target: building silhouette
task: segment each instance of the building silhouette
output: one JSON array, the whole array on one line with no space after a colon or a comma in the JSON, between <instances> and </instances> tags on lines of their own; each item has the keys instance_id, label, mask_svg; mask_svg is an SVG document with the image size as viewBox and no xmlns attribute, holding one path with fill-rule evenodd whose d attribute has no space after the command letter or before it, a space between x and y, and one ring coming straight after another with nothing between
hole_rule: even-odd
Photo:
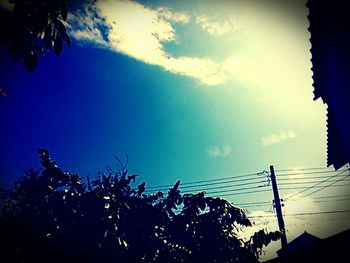
<instances>
[{"instance_id":1,"label":"building silhouette","mask_svg":"<svg viewBox=\"0 0 350 263\"><path fill-rule=\"evenodd\" d=\"M347 1L337 0L308 0L307 6L309 9L309 29L311 36L310 40L311 44L312 63L314 94L314 100L321 98L327 105L327 166L333 165L336 170L350 162L350 126L349 122L350 112L349 98L350 88L350 53L349 49L350 45L349 14L349 10L347 7Z\"/></svg>"}]
</instances>

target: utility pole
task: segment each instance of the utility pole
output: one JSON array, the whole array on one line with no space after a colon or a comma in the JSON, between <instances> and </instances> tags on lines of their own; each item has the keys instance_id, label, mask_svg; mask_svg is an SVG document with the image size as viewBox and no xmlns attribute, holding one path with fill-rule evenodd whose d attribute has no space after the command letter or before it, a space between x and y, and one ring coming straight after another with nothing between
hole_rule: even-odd
<instances>
[{"instance_id":1,"label":"utility pole","mask_svg":"<svg viewBox=\"0 0 350 263\"><path fill-rule=\"evenodd\" d=\"M278 221L279 228L282 233L283 234L281 238L282 252L283 253L287 247L287 242L285 226L282 213L281 204L279 195L278 190L275 173L273 165L270 165L270 176L274 198L274 202L276 210L276 213Z\"/></svg>"}]
</instances>

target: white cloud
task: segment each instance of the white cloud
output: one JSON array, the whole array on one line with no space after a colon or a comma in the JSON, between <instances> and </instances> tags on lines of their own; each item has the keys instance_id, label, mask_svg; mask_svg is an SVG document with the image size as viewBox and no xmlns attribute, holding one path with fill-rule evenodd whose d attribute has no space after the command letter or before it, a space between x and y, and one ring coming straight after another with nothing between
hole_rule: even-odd
<instances>
[{"instance_id":1,"label":"white cloud","mask_svg":"<svg viewBox=\"0 0 350 263\"><path fill-rule=\"evenodd\" d=\"M246 65L248 64L246 60L242 59L241 56L236 55L232 55L228 57L222 62L221 67L222 72L224 72L227 77L233 77L237 80L240 81L244 81L250 78L250 77L253 73L254 72L251 66L252 65Z\"/></svg>"},{"instance_id":2,"label":"white cloud","mask_svg":"<svg viewBox=\"0 0 350 263\"><path fill-rule=\"evenodd\" d=\"M218 157L227 157L231 155L232 151L232 150L231 146L227 145L225 145L221 147L216 146L208 150L208 156L211 157L215 158Z\"/></svg>"},{"instance_id":3,"label":"white cloud","mask_svg":"<svg viewBox=\"0 0 350 263\"><path fill-rule=\"evenodd\" d=\"M67 26L70 31L70 34L75 38L79 40L84 42L84 41L92 43L100 47L108 47L109 45L106 38L102 34L101 28L106 27L105 23L102 18L98 16L94 7L90 5L87 5L83 8L78 10L74 13L70 12L68 15L68 21Z\"/></svg>"},{"instance_id":4,"label":"white cloud","mask_svg":"<svg viewBox=\"0 0 350 263\"><path fill-rule=\"evenodd\" d=\"M228 55L225 59L217 60L207 57L173 56L165 51L164 44L166 43L179 41L173 23L189 24L191 20L191 16L184 12L175 12L167 8L161 7L155 9L151 9L136 2L127 1L98 0L94 6L88 5L82 10L69 16L69 22L72 28L71 32L72 36L81 41L88 41L102 47L106 47L114 51L121 53L148 64L160 66L165 70L173 73L194 78L198 80L203 84L213 86L221 84L232 78L242 81L249 79L260 72L252 62L236 54ZM197 16L196 21L203 28L213 35L226 33L230 30L234 30L234 20L233 16L223 22L219 22L206 16Z\"/></svg>"},{"instance_id":5,"label":"white cloud","mask_svg":"<svg viewBox=\"0 0 350 263\"><path fill-rule=\"evenodd\" d=\"M310 77L304 81L310 66L303 58L307 57L309 50L304 47L300 37L290 33L286 24L277 23L270 13L265 13L258 9L248 9L244 12L224 17L206 16L208 15L191 16L185 12L177 12L165 7L150 8L132 0L97 0L95 4L81 14L77 14L72 20L73 36L82 41L89 41L98 46L106 47L116 52L121 53L142 62L160 67L168 72L185 76L198 80L202 84L210 86L220 85L232 80L244 81L255 87L267 87L280 90L281 84L285 85L285 90L295 91L295 87L303 87L309 84ZM208 52L209 56L173 55L166 51L165 44L174 43L178 44L186 39L187 35L180 38L174 26L175 23L180 23L189 30L180 31L183 33L197 31L191 39L191 43L180 43L196 48L207 48L211 45L202 44L208 39L218 35L225 36L215 47L216 52ZM240 34L229 34L236 31ZM280 93L276 92L276 96Z\"/></svg>"},{"instance_id":6,"label":"white cloud","mask_svg":"<svg viewBox=\"0 0 350 263\"><path fill-rule=\"evenodd\" d=\"M174 12L166 8L162 7L156 9L157 12L159 17L161 17L166 20L169 21L186 24L190 22L191 21L191 17L187 14L184 12Z\"/></svg>"},{"instance_id":7,"label":"white cloud","mask_svg":"<svg viewBox=\"0 0 350 263\"><path fill-rule=\"evenodd\" d=\"M295 138L296 137L296 133L292 131L284 132L286 131L282 131L278 133L271 134L262 138L261 141L262 141L262 145L267 146L269 145L278 143L286 140Z\"/></svg>"},{"instance_id":8,"label":"white cloud","mask_svg":"<svg viewBox=\"0 0 350 263\"><path fill-rule=\"evenodd\" d=\"M238 26L237 19L233 16L232 16L228 19L223 21L219 21L217 20L204 15L200 15L202 16L197 16L196 19L197 24L198 24L211 35L222 35L239 28Z\"/></svg>"},{"instance_id":9,"label":"white cloud","mask_svg":"<svg viewBox=\"0 0 350 263\"><path fill-rule=\"evenodd\" d=\"M307 196L307 197L301 194L288 194L290 195L286 195L283 199L285 200L284 204L285 204L284 208L284 212L287 214L307 213L312 212L319 212L319 207L314 201L311 197Z\"/></svg>"},{"instance_id":10,"label":"white cloud","mask_svg":"<svg viewBox=\"0 0 350 263\"><path fill-rule=\"evenodd\" d=\"M98 0L94 7L85 8L83 15L79 14L70 19L73 29L74 27L73 36L80 40L91 41L98 45L107 47L117 52L121 53L148 64L160 66L167 71L197 79L202 83L209 86L221 84L226 80L226 75L222 72L220 64L208 58L181 56L175 57L167 53L164 48L164 43L168 42L177 41L176 33L172 23L179 23L186 24L190 22L190 16L183 12L174 12L164 7L152 9L133 1ZM100 28L103 23L108 35L106 39L104 38Z\"/></svg>"}]
</instances>

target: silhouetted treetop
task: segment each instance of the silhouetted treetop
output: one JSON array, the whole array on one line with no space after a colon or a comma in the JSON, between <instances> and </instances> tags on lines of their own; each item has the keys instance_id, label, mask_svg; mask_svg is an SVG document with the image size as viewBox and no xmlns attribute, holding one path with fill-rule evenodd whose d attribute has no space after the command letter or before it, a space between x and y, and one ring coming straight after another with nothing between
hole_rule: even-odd
<instances>
[{"instance_id":1,"label":"silhouetted treetop","mask_svg":"<svg viewBox=\"0 0 350 263\"><path fill-rule=\"evenodd\" d=\"M0 32L0 43L7 43L9 46L9 51L13 54L15 63L22 60L28 71L31 72L35 69L40 55L44 55L48 51L52 49L57 56L62 52L64 41L68 47L71 45L71 40L66 30L66 22L68 13L67 0L9 0L9 3L13 4L13 8L12 12L1 11L1 21L6 25Z\"/></svg>"},{"instance_id":2,"label":"silhouetted treetop","mask_svg":"<svg viewBox=\"0 0 350 263\"><path fill-rule=\"evenodd\" d=\"M144 193L146 183L135 184L138 175L128 173L125 167L114 172L111 168L94 179L87 177L85 181L77 175L63 170L57 164L46 149L37 149L42 167L41 173L29 168L23 176L17 179L12 188L1 191L3 205L0 220L1 244L0 262L175 262L257 262L263 246L280 237L280 232L267 233L264 229L257 232L248 240L244 240L237 235L240 229L252 226L252 222L247 217L245 211L220 198L206 197L204 192L193 194L181 194L179 180L165 194L158 192L148 195Z\"/></svg>"}]
</instances>

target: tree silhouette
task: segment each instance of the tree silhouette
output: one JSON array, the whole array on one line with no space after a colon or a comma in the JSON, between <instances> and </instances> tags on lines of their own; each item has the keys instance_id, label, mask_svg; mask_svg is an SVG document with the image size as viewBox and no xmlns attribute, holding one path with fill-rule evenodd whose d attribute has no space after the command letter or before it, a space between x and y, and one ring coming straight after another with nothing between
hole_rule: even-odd
<instances>
[{"instance_id":1,"label":"tree silhouette","mask_svg":"<svg viewBox=\"0 0 350 263\"><path fill-rule=\"evenodd\" d=\"M69 48L71 41L69 36L66 31L66 26L65 22L67 18L68 10L66 0L9 0L9 3L13 4L13 8L12 12L2 11L0 14L0 21L3 26L0 32L0 44L8 44L10 53L14 55L14 62L18 62L22 60L26 69L30 72L34 71L38 62L39 55L43 56L48 51L52 49L57 56L62 52L64 41Z\"/></svg>"},{"instance_id":2,"label":"tree silhouette","mask_svg":"<svg viewBox=\"0 0 350 263\"><path fill-rule=\"evenodd\" d=\"M27 170L23 176L16 180L12 188L1 191L3 207L0 219L0 243L1 247L0 262L148 262L257 262L263 246L280 237L280 233L261 230L245 241L237 236L238 229L251 226L252 222L246 216L245 211L220 198L206 197L204 192L182 195L179 189L180 181L170 188L166 196L161 192L148 195L144 193L145 183L134 185L137 175L128 173L124 165L115 172L109 168L106 174L100 174L94 181L87 177L86 183L76 174L63 171L50 156L46 149L39 149L38 152L43 170L40 173L32 169Z\"/></svg>"}]
</instances>

